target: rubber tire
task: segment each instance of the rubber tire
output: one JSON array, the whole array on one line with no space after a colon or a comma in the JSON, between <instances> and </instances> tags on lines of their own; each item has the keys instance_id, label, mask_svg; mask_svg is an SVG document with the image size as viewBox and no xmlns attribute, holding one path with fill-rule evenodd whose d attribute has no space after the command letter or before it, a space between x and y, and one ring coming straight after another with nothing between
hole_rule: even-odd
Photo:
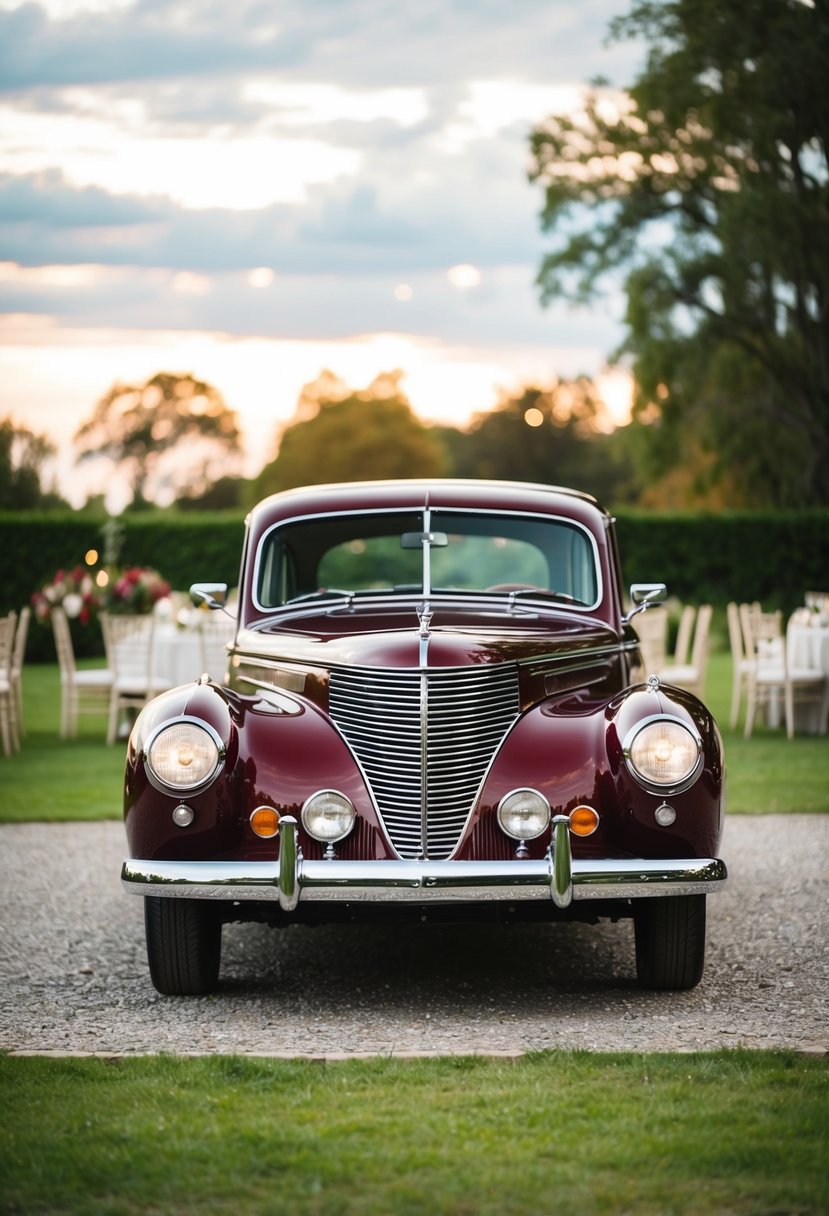
<instances>
[{"instance_id":1,"label":"rubber tire","mask_svg":"<svg viewBox=\"0 0 829 1216\"><path fill-rule=\"evenodd\" d=\"M205 901L183 898L146 896L145 901L145 930L148 961L151 979L156 989L165 995L197 995L211 992L217 987L221 952L221 923L213 906Z\"/></svg>"},{"instance_id":2,"label":"rubber tire","mask_svg":"<svg viewBox=\"0 0 829 1216\"><path fill-rule=\"evenodd\" d=\"M703 974L705 953L706 895L690 895L646 898L638 901L634 911L635 944L637 977L639 987L657 990L686 990L697 986Z\"/></svg>"}]
</instances>

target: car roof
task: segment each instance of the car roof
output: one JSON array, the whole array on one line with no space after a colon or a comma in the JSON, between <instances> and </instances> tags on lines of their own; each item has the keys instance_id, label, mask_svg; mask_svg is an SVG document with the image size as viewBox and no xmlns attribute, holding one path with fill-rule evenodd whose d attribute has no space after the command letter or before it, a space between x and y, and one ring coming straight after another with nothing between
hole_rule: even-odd
<instances>
[{"instance_id":1,"label":"car roof","mask_svg":"<svg viewBox=\"0 0 829 1216\"><path fill-rule=\"evenodd\" d=\"M558 514L596 525L598 515L607 519L607 513L591 495L568 488L527 482L467 479L400 479L322 484L287 490L264 499L250 512L249 521L256 531L279 521L309 515L348 511L420 508L424 507L537 512Z\"/></svg>"}]
</instances>

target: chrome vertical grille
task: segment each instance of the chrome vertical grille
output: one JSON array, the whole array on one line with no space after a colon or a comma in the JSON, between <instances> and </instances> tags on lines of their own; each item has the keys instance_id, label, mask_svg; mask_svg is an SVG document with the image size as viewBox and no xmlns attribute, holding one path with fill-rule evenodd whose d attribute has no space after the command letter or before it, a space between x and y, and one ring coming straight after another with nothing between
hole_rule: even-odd
<instances>
[{"instance_id":1,"label":"chrome vertical grille","mask_svg":"<svg viewBox=\"0 0 829 1216\"><path fill-rule=\"evenodd\" d=\"M456 847L481 782L497 746L519 712L517 668L502 666L417 670L335 669L330 673L329 712L360 761L394 847L401 857L409 859L424 855L434 859L447 859Z\"/></svg>"}]
</instances>

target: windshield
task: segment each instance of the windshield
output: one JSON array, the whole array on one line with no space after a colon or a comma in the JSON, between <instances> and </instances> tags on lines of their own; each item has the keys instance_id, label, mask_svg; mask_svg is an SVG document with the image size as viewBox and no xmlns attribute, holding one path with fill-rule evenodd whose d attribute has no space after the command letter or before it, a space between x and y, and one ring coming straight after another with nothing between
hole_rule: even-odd
<instances>
[{"instance_id":1,"label":"windshield","mask_svg":"<svg viewBox=\"0 0 829 1216\"><path fill-rule=\"evenodd\" d=\"M322 517L288 523L269 532L263 539L257 562L256 596L260 609L276 608L297 599L346 593L390 592L395 593L456 592L540 594L584 607L596 606L599 590L596 550L589 532L563 519L533 516L492 515L433 509L429 511L390 512Z\"/></svg>"}]
</instances>

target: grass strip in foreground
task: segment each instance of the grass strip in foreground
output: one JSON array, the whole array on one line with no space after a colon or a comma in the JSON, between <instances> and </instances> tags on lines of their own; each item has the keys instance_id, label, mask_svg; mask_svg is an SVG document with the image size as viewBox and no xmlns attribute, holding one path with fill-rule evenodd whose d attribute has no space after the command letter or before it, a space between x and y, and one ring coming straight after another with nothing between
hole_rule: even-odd
<instances>
[{"instance_id":1,"label":"grass strip in foreground","mask_svg":"<svg viewBox=\"0 0 829 1216\"><path fill-rule=\"evenodd\" d=\"M203 1216L241 1212L323 1216L444 1216L526 1216L632 1212L668 1216L696 1213L816 1213L828 1210L829 1065L826 1058L739 1050L712 1054L654 1055L543 1052L509 1062L481 1058L351 1061L329 1065L242 1057L74 1059L0 1058L0 1203L3 1211L116 1214L198 1212Z\"/></svg>"}]
</instances>

